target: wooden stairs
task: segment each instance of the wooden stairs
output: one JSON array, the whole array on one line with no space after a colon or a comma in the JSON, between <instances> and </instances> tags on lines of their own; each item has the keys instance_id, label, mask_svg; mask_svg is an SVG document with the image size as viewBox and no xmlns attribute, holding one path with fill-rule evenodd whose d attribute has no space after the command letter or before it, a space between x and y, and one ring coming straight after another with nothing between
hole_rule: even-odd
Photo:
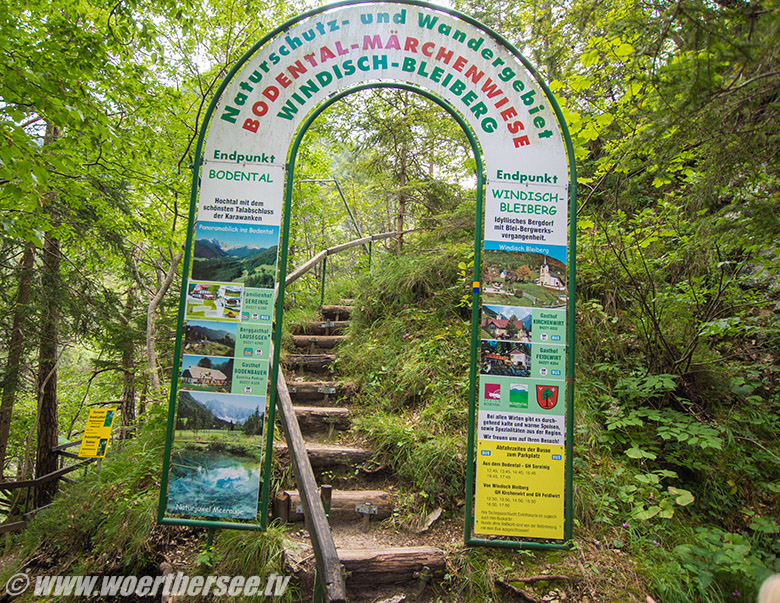
<instances>
[{"instance_id":1,"label":"wooden stairs","mask_svg":"<svg viewBox=\"0 0 780 603\"><path fill-rule=\"evenodd\" d=\"M346 299L342 304L322 306L322 319L298 328L292 338L296 353L284 354L282 366L309 457L319 483L334 481L340 487L332 489L329 520L339 559L344 570L349 601L376 601L390 594L401 600L399 591L416 598L432 578L445 572L445 554L441 549L428 546L395 546L385 538L369 547L365 544L378 523L392 515L395 505L394 497L391 491L376 487L377 478L369 465L374 453L371 449L353 445L347 446L333 443L339 432L346 432L351 428L350 409L355 388L334 378L333 367L352 308ZM288 522L303 521L303 510L298 490L279 490L273 499L272 510L274 516ZM275 453L283 463L288 454L286 445L276 444ZM313 576L303 576L303 582L313 581ZM314 567L309 564L309 575Z\"/></svg>"}]
</instances>

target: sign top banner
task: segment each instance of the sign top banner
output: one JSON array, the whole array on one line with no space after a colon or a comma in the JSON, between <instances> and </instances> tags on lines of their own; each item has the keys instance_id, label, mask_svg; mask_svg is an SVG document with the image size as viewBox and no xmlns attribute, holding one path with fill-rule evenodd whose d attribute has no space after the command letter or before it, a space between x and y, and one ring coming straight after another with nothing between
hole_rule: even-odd
<instances>
[{"instance_id":1,"label":"sign top banner","mask_svg":"<svg viewBox=\"0 0 780 603\"><path fill-rule=\"evenodd\" d=\"M272 33L247 57L221 94L213 116L204 154L204 165L269 167L284 166L292 139L308 114L332 94L372 82L398 82L424 89L444 100L467 121L480 143L489 183L560 190L565 198L569 180L565 142L551 101L538 77L522 56L499 36L465 16L437 6L414 2L368 2L324 7L302 17L286 29Z\"/></svg>"}]
</instances>

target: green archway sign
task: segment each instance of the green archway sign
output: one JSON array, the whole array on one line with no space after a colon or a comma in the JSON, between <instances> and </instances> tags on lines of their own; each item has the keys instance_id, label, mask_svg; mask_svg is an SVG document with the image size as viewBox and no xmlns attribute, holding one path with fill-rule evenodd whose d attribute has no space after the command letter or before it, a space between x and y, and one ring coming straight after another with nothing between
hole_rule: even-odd
<instances>
[{"instance_id":1,"label":"green archway sign","mask_svg":"<svg viewBox=\"0 0 780 603\"><path fill-rule=\"evenodd\" d=\"M572 437L575 178L572 147L562 114L551 92L525 58L502 37L464 14L419 1L338 2L307 12L273 31L242 57L220 87L204 119L196 153L177 342L159 517L160 522L252 529L265 527L270 469L275 396L293 178L298 147L308 126L328 105L358 90L374 87L399 87L420 93L445 108L468 135L478 165L465 539L468 544L559 547L572 536ZM275 358L268 358L272 338Z\"/></svg>"}]
</instances>

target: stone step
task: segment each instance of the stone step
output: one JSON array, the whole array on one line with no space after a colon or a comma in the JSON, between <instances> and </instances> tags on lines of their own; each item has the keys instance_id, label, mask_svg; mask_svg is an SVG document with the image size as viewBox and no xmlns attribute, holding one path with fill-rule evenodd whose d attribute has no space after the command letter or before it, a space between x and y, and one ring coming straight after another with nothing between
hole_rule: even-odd
<instances>
[{"instance_id":1,"label":"stone step","mask_svg":"<svg viewBox=\"0 0 780 603\"><path fill-rule=\"evenodd\" d=\"M351 425L349 409L341 407L309 406L293 406L300 428L303 433L308 433L327 430L332 433L333 430L345 430L349 429Z\"/></svg>"},{"instance_id":2,"label":"stone step","mask_svg":"<svg viewBox=\"0 0 780 603\"><path fill-rule=\"evenodd\" d=\"M349 318L353 310L353 306L345 305L322 305L321 312L322 316L326 319L337 321L342 321Z\"/></svg>"},{"instance_id":3,"label":"stone step","mask_svg":"<svg viewBox=\"0 0 780 603\"><path fill-rule=\"evenodd\" d=\"M331 521L359 521L369 519L383 520L391 516L394 508L392 497L388 492L380 490L332 490L331 508L329 517ZM288 522L304 521L304 517L299 494L297 490L280 490L275 497L273 508L274 516Z\"/></svg>"},{"instance_id":4,"label":"stone step","mask_svg":"<svg viewBox=\"0 0 780 603\"><path fill-rule=\"evenodd\" d=\"M307 442L306 447L312 467L315 471L340 467L348 467L353 466L357 468L372 458L373 452L366 449L333 445L326 445ZM286 444L274 443L274 452L279 460L283 462L289 462L289 452Z\"/></svg>"},{"instance_id":5,"label":"stone step","mask_svg":"<svg viewBox=\"0 0 780 603\"><path fill-rule=\"evenodd\" d=\"M324 320L314 321L300 325L291 325L291 333L298 335L337 335L343 333L349 323L348 320Z\"/></svg>"}]
</instances>

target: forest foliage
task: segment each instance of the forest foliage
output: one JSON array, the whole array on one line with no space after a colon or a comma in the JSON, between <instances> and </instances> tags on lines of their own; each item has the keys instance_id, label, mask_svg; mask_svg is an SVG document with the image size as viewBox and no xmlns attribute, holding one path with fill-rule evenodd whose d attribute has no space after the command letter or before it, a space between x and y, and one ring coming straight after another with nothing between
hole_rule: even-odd
<instances>
[{"instance_id":1,"label":"forest foliage","mask_svg":"<svg viewBox=\"0 0 780 603\"><path fill-rule=\"evenodd\" d=\"M527 55L558 97L574 142L577 167L578 210L575 501L577 535L626 553L639 564L643 587L664 601L748 600L765 574L780 570L780 453L776 441L780 428L780 200L778 179L780 62L780 9L768 0L534 0L456 0L452 5L495 29ZM158 454L161 410L172 370L173 336L196 131L214 89L237 59L260 37L305 7L299 2L52 2L11 0L0 4L0 268L5 285L0 292L0 474L11 480L42 473L37 450L75 438L90 406L115 401L122 409L122 425L139 425L142 454ZM475 162L463 133L437 106L405 90L385 90L352 95L329 108L306 135L296 189L290 260L294 267L324 248L370 233L420 229L375 251L370 276L365 255L334 257L327 271L351 277L339 287L356 295L359 311L340 369L357 380L368 412L358 423L408 484L404 513L441 504L455 510L464 492L469 293L473 256ZM153 503L155 476L137 467L79 515L87 524L66 523L86 548L130 525L144 535L152 530L151 514L139 511L97 530L113 493L148 511ZM315 272L290 291L288 306L317 298ZM35 534L51 534L48 550L82 545L57 539L56 517L43 515ZM219 268L266 279L264 256L248 266L233 258ZM143 568L147 544L131 541L134 563ZM86 567L120 550L98 547Z\"/></svg>"}]
</instances>

